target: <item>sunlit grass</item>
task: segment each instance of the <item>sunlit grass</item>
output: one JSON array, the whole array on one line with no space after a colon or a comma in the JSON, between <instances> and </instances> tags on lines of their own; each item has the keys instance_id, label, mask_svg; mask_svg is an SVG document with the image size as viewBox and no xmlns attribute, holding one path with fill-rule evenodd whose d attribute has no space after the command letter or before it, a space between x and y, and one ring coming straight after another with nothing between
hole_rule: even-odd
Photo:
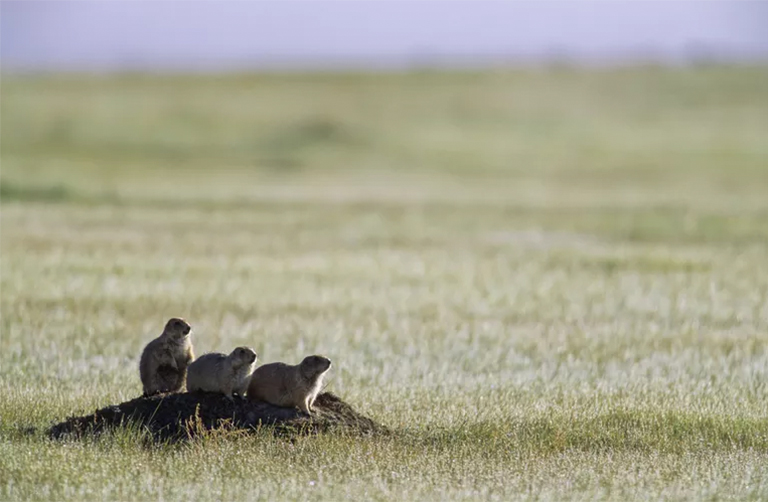
<instances>
[{"instance_id":1,"label":"sunlit grass","mask_svg":"<svg viewBox=\"0 0 768 502\"><path fill-rule=\"evenodd\" d=\"M12 80L3 82L0 271L0 500L253 499L381 500L764 499L768 496L768 116L765 68L690 70L554 71L464 75L313 76ZM327 388L395 432L384 438L358 438L338 434L288 441L263 433L245 437L212 436L183 445L148 445L134 429L95 440L52 442L43 433L54 422L139 396L138 356L171 315L189 319L197 353L250 344L264 361L297 362L308 353L323 353L335 361Z\"/></svg>"}]
</instances>

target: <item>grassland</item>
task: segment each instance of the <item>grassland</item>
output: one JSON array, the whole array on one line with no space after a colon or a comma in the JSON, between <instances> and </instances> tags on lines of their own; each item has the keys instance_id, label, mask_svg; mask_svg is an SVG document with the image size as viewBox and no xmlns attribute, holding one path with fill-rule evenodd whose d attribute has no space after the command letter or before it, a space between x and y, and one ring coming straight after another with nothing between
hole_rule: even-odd
<instances>
[{"instance_id":1,"label":"grassland","mask_svg":"<svg viewBox=\"0 0 768 502\"><path fill-rule=\"evenodd\" d=\"M292 500L476 500L717 499L766 500L768 491L768 68L707 68L668 70L649 68L596 71L553 69L456 74L52 77L4 78L2 85L0 292L0 500ZM328 388L396 432L391 438L362 438L333 435L288 441L261 434L243 438L215 437L184 445L141 446L131 431L91 441L51 442L43 431L55 421L137 396L141 391L137 368L140 350L171 315L190 319L198 352L252 345L264 361L297 361L307 353L325 353L335 364Z\"/></svg>"}]
</instances>

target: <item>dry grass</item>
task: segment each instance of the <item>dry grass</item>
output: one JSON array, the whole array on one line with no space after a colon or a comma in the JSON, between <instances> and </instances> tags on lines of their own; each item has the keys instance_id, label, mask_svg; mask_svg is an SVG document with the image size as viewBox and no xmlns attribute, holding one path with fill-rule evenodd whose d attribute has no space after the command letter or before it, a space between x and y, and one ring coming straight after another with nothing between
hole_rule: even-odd
<instances>
[{"instance_id":1,"label":"dry grass","mask_svg":"<svg viewBox=\"0 0 768 502\"><path fill-rule=\"evenodd\" d=\"M768 167L768 80L765 69L718 68L672 71L651 68L603 72L529 71L476 74L85 78L4 81L2 89L1 279L2 337L0 350L0 498L17 500L150 499L583 499L763 499L768 497ZM308 353L321 352L335 360L328 389L397 432L392 438L363 439L332 435L287 442L264 434L244 438L214 437L185 446L143 446L133 430L96 441L52 443L40 431L54 421L139 396L138 358L142 345L160 330L167 316L188 317L198 352L253 345L262 361L296 362Z\"/></svg>"}]
</instances>

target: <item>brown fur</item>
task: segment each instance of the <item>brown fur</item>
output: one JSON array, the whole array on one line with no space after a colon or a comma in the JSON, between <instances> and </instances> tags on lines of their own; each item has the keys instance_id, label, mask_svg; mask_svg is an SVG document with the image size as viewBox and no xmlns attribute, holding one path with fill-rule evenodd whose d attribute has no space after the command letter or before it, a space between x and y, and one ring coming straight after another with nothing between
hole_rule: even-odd
<instances>
[{"instance_id":1,"label":"brown fur","mask_svg":"<svg viewBox=\"0 0 768 502\"><path fill-rule=\"evenodd\" d=\"M244 398L257 358L256 354L250 347L238 347L228 355L220 353L209 353L203 355L189 365L187 379L187 391L192 392L200 391L224 393L230 400L234 392Z\"/></svg>"},{"instance_id":2,"label":"brown fur","mask_svg":"<svg viewBox=\"0 0 768 502\"><path fill-rule=\"evenodd\" d=\"M193 347L190 338L191 327L185 320L178 318L172 318L166 324L162 334L147 344L142 353L140 363L140 376L145 396L160 393L182 391L186 383L187 367L194 359Z\"/></svg>"},{"instance_id":3,"label":"brown fur","mask_svg":"<svg viewBox=\"0 0 768 502\"><path fill-rule=\"evenodd\" d=\"M260 366L253 372L248 389L247 398L252 401L263 401L280 407L298 407L307 414L311 414L313 404L322 387L323 378L331 366L331 361L323 356L314 355L306 357L299 365L290 365L278 362Z\"/></svg>"}]
</instances>

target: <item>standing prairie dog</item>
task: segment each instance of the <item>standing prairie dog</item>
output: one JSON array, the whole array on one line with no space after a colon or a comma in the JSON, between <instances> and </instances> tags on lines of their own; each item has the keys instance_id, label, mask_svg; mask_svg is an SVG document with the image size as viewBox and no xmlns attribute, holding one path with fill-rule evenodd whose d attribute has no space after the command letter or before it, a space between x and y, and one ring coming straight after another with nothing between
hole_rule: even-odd
<instances>
[{"instance_id":1,"label":"standing prairie dog","mask_svg":"<svg viewBox=\"0 0 768 502\"><path fill-rule=\"evenodd\" d=\"M253 372L247 394L247 398L252 401L263 401L280 407L297 407L311 416L312 406L322 387L323 378L331 366L331 362L328 358L317 355L307 356L299 365L290 365L279 362L262 365Z\"/></svg>"},{"instance_id":2,"label":"standing prairie dog","mask_svg":"<svg viewBox=\"0 0 768 502\"><path fill-rule=\"evenodd\" d=\"M258 356L250 347L237 347L228 355L220 353L209 353L201 356L189 365L187 380L187 388L189 392L201 391L222 393L232 400L233 393L237 393L240 397L244 397Z\"/></svg>"},{"instance_id":3,"label":"standing prairie dog","mask_svg":"<svg viewBox=\"0 0 768 502\"><path fill-rule=\"evenodd\" d=\"M145 396L167 392L178 392L182 390L185 384L187 373L187 367L194 358L193 347L190 338L191 327L186 321L180 318L171 318L166 324L162 334L147 344L142 353L140 361L140 376L143 386Z\"/></svg>"}]
</instances>

